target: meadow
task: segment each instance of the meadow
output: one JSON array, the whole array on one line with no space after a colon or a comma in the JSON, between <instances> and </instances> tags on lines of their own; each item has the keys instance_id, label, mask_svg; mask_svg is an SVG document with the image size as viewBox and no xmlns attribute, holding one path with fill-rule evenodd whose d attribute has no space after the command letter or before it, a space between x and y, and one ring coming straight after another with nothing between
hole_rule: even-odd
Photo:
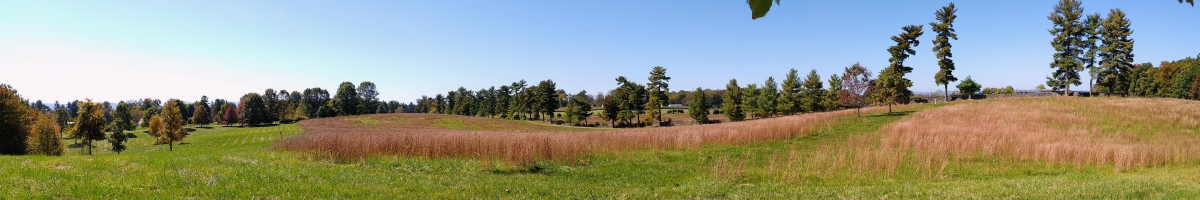
<instances>
[{"instance_id":1,"label":"meadow","mask_svg":"<svg viewBox=\"0 0 1200 200\"><path fill-rule=\"evenodd\" d=\"M1103 152L1105 145L1148 146L1188 150L1154 138L1173 138L1196 130L1186 109L1158 110L1151 116L1122 112L1147 102L1191 106L1196 102L1152 99L1088 98L1035 98L965 101L948 104L925 104L901 107L893 114L864 109L864 117L823 113L708 125L621 130L574 128L519 122L492 126L491 119L466 117L449 120L442 115L369 115L305 121L300 123L257 127L219 127L197 129L172 152L164 145L156 145L143 133L136 131L129 150L118 155L101 148L92 155L81 155L76 147L67 156L0 156L1 197L6 199L143 198L228 198L297 199L366 198L370 199L577 198L679 199L684 198L937 198L974 199L1014 198L1026 199L1132 198L1200 199L1200 167L1190 155L1125 167L1117 161L1076 163L1073 159L1023 158L1009 152L947 149L930 143L979 145L988 143L945 143L955 139L892 141L910 137L909 128L932 134L980 131L986 139L993 125L970 123L957 132L915 128L933 123L959 125L942 117L980 108L996 115L1054 111L1029 111L1020 105L1056 107L1090 102L1101 108L1080 107L1062 108L1081 117L1069 125L1033 120L1046 126L1047 131L1026 134L1059 139L1040 144L1095 144L1092 152ZM415 130L407 134L450 134L446 138L515 136L568 139L604 133L616 134L603 143L577 146L587 149L570 160L534 159L532 168L501 164L511 162L468 156L435 156L386 153L343 160L316 151L290 150L285 146L309 135L329 135L306 126L334 124L332 131L356 129L379 131L343 134L346 139L374 134L392 137L387 127L405 127ZM855 149L880 149L894 145L906 146L887 157L872 157L876 151L851 151ZM1051 136L1055 130L1076 130L1097 136ZM900 160L894 165L870 165L857 158ZM991 117L1018 121L1000 123L1021 131L1018 118ZM737 128L746 130L737 134L719 133ZM947 155L943 158L925 156L940 152ZM359 144L358 148L370 148L374 144ZM816 125L791 125L817 121ZM1143 126L1143 119L1156 122ZM791 129L767 127L785 125ZM929 116L940 120L926 122Z\"/></svg>"}]
</instances>

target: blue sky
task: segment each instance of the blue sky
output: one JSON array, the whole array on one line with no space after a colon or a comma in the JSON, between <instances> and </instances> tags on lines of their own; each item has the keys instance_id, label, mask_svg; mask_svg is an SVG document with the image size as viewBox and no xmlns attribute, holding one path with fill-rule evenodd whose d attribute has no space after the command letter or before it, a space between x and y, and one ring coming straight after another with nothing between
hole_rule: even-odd
<instances>
[{"instance_id":1,"label":"blue sky","mask_svg":"<svg viewBox=\"0 0 1200 200\"><path fill-rule=\"evenodd\" d=\"M459 88L478 89L524 79L530 82L551 78L571 94L583 89L592 94L613 89L617 75L644 83L652 66L666 66L673 90L691 90L697 87L721 88L733 77L743 84L763 82L769 75L781 80L790 67L805 72L815 68L824 79L857 61L876 72L887 65L889 37L900 33L900 27L911 24L926 25L917 54L906 63L916 69L906 77L914 81L914 92L929 92L942 88L932 83L936 67L928 23L934 20L933 12L950 1L784 1L763 18L751 21L745 1L624 1L465 1L0 1L0 81L14 86L24 97L52 102L87 98L112 101L149 97L198 100L201 95L229 99L268 88L294 90L318 86L333 91L341 81L377 83L382 99L406 101ZM1057 1L958 1L957 40L952 42L960 79L969 75L986 87L1010 86L1028 90L1044 82L1052 54L1047 16ZM1161 62L1200 54L1199 8L1169 0L1135 1L1084 0L1085 13L1107 13L1110 8L1121 8L1133 22L1136 62Z\"/></svg>"}]
</instances>

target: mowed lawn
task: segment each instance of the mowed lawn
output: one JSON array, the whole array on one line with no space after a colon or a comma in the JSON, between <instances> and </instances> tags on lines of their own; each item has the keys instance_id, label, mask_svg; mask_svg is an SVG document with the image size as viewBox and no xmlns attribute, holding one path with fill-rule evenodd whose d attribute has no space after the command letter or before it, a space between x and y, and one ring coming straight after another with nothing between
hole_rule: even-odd
<instances>
[{"instance_id":1,"label":"mowed lawn","mask_svg":"<svg viewBox=\"0 0 1200 200\"><path fill-rule=\"evenodd\" d=\"M1009 198L1028 199L1139 198L1200 199L1200 164L1174 164L1117 173L1111 166L1050 164L1043 162L1018 162L984 159L955 162L936 173L906 168L879 171L855 169L820 170L821 163L807 159L831 145L842 144L857 136L876 134L880 127L926 109L935 109L941 106L928 104L891 114L869 113L862 118L842 117L830 128L808 137L741 145L711 145L689 150L639 150L595 153L581 163L540 163L538 171L525 173L493 167L472 159L422 159L387 157L344 163L308 155L271 149L274 141L299 133L300 127L293 124L259 127L198 129L172 151L165 145L151 145L152 139L140 132L130 143L130 149L120 154L109 153L106 142L92 155L79 155L79 148L70 148L70 155L58 157L34 156L0 156L0 199L70 198L105 199L192 198L210 199L215 198L328 199L341 198L394 199L551 198L628 198L632 199L729 198L822 198L927 198L982 199ZM490 127L486 125L462 125L466 127Z\"/></svg>"}]
</instances>

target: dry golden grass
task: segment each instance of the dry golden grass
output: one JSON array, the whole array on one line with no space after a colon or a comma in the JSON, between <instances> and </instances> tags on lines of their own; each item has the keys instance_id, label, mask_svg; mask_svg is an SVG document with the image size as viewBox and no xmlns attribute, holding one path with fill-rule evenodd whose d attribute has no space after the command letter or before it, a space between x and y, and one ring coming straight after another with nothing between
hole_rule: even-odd
<instances>
[{"instance_id":1,"label":"dry golden grass","mask_svg":"<svg viewBox=\"0 0 1200 200\"><path fill-rule=\"evenodd\" d=\"M416 114L372 115L369 119L346 117L308 120L298 123L305 129L302 134L277 143L276 148L311 153L319 156L345 160L359 160L378 155L390 155L433 158L475 158L485 160L501 160L528 166L540 161L579 162L588 152L639 149L694 149L706 144L739 144L804 136L828 127L837 117L855 115L855 110L841 111L798 115L730 123L688 126L652 128L616 129L591 129L592 131L566 131L544 130L525 131L500 128L491 128L487 130L453 130L427 127L410 123L389 123L387 119L402 122L417 118L443 117L461 119L467 127L485 127L495 123L511 123L512 121L485 118ZM878 112L885 108L865 108L863 112Z\"/></svg>"},{"instance_id":2,"label":"dry golden grass","mask_svg":"<svg viewBox=\"0 0 1200 200\"><path fill-rule=\"evenodd\" d=\"M966 102L920 112L883 127L877 135L854 137L840 147L834 146L827 147L808 161L822 163L826 169L853 167L859 169L891 171L906 165L933 176L941 173L950 162L961 161L999 159L1005 161L1042 161L1055 164L1112 166L1115 171L1122 171L1178 163L1194 163L1200 160L1200 139L1196 132L1200 119L1200 101L1153 98L1055 98L1023 98Z\"/></svg>"}]
</instances>

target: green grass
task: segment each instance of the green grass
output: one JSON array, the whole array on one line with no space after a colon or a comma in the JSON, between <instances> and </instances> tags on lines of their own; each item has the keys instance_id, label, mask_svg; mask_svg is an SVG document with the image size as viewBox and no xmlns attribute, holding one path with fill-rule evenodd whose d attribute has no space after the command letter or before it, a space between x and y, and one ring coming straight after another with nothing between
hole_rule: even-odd
<instances>
[{"instance_id":1,"label":"green grass","mask_svg":"<svg viewBox=\"0 0 1200 200\"><path fill-rule=\"evenodd\" d=\"M905 115L868 114L861 119L842 117L832 129L807 137L745 145L709 145L698 149L665 151L649 150L596 153L580 164L542 163L534 173L522 173L474 160L454 159L420 159L381 157L359 162L338 163L302 154L271 150L272 142L297 133L299 126L292 124L263 127L198 129L173 151L167 151L167 145L151 145L152 139L139 132L128 151L116 155L103 148L95 150L95 155L79 155L79 149L71 148L71 155L57 157L35 156L0 156L0 199L42 199L47 198L128 199L172 198L229 199L265 198L288 199L391 199L396 196L403 199L534 198L619 198L644 199L721 198L822 198L954 198L986 199L1003 198L1038 199L1144 198L1190 199L1200 198L1200 166L1178 165L1146 169L1128 173L1118 173L1108 168L1092 166L1079 168L1038 163L1007 163L999 161L973 161L950 167L946 174L934 177L913 174L909 171L879 172L836 171L826 175L802 168L783 170L770 163L791 152L809 153L824 145L843 143L851 137L873 134L880 127ZM793 179L785 178L788 171L800 174ZM928 104L917 109L935 107Z\"/></svg>"}]
</instances>

